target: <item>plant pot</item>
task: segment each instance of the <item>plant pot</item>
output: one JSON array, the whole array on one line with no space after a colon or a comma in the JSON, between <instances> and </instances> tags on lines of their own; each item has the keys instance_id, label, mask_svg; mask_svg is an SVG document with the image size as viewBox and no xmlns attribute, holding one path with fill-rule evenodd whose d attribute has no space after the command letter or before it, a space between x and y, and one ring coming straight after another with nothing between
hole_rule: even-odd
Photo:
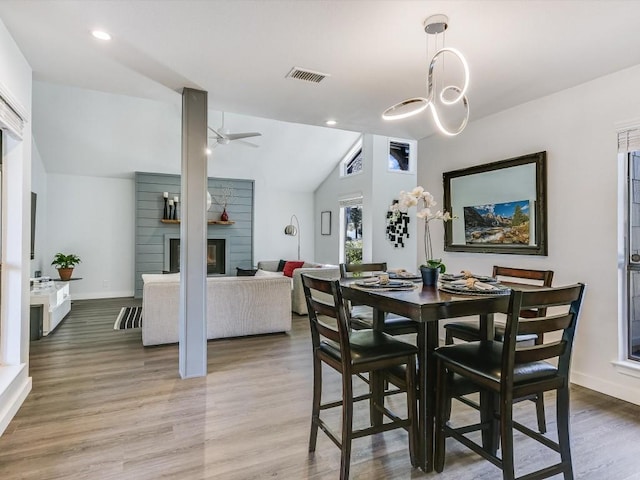
<instances>
[{"instance_id":1,"label":"plant pot","mask_svg":"<svg viewBox=\"0 0 640 480\"><path fill-rule=\"evenodd\" d=\"M74 268L57 268L61 280L64 281L69 281L71 278Z\"/></svg>"},{"instance_id":2,"label":"plant pot","mask_svg":"<svg viewBox=\"0 0 640 480\"><path fill-rule=\"evenodd\" d=\"M439 273L439 268L435 268L424 266L420 266L420 269L422 278L423 286L436 286L437 284Z\"/></svg>"}]
</instances>

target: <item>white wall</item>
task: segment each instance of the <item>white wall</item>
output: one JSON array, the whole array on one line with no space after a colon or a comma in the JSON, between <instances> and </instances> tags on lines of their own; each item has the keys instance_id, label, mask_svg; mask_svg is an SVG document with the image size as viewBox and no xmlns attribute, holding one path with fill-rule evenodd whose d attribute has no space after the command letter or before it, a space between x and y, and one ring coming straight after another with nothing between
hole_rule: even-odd
<instances>
[{"instance_id":1,"label":"white wall","mask_svg":"<svg viewBox=\"0 0 640 480\"><path fill-rule=\"evenodd\" d=\"M409 190L416 186L416 173L396 173L388 171L388 159L389 137L366 134L363 137L363 168L362 173L345 177L340 176L341 167L339 163L315 192L315 222L318 227L316 231L316 262L336 264L340 263L339 254L340 244L340 213L339 200L359 195L363 196L363 262L386 261L389 268L403 268L414 271L418 268L415 262L416 240L416 223L415 216L409 224L410 234L405 248L395 248L386 237L386 215L388 208L401 190ZM320 215L322 211L331 211L331 236L324 236L319 233ZM417 151L417 141L402 140L411 144L413 152Z\"/></svg>"},{"instance_id":2,"label":"white wall","mask_svg":"<svg viewBox=\"0 0 640 480\"><path fill-rule=\"evenodd\" d=\"M100 298L134 296L134 228L135 222L134 199L134 180L54 174L49 174L47 180L48 201L46 205L48 221L47 242L43 249L47 260L52 259L56 252L77 254L82 261L74 270L73 277L83 278L70 284L70 292L73 299ZM48 260L43 273L57 279L58 274Z\"/></svg>"},{"instance_id":3,"label":"white wall","mask_svg":"<svg viewBox=\"0 0 640 480\"><path fill-rule=\"evenodd\" d=\"M25 127L22 142L6 136L3 147L2 198L2 267L0 321L0 434L4 431L31 389L31 379L28 375L29 333L29 290L31 155L31 126L28 122ZM0 83L5 91L23 107L29 116L31 115L31 68L0 20Z\"/></svg>"},{"instance_id":4,"label":"white wall","mask_svg":"<svg viewBox=\"0 0 640 480\"><path fill-rule=\"evenodd\" d=\"M434 255L443 257L451 271L466 269L479 273L490 272L493 264L555 270L554 284L559 285L582 281L588 285L575 344L571 381L579 384L640 405L640 379L618 373L612 362L618 359L618 326L621 313L618 307L617 210L618 192L617 136L615 123L640 117L640 65L596 80L471 123L461 135L450 139L435 135L420 141L418 179L439 198L443 196L442 179L443 172L540 151L547 150L548 220L549 252L548 257L444 252L442 240L435 240Z\"/></svg>"}]
</instances>

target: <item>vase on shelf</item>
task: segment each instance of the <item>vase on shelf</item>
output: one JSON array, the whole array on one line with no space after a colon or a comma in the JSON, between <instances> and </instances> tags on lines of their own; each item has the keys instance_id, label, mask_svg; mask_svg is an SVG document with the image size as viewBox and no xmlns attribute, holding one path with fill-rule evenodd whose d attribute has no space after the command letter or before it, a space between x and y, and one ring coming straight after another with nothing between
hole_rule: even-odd
<instances>
[{"instance_id":1,"label":"vase on shelf","mask_svg":"<svg viewBox=\"0 0 640 480\"><path fill-rule=\"evenodd\" d=\"M177 220L177 212L178 204L174 202L173 213L172 219L175 220Z\"/></svg>"},{"instance_id":2,"label":"vase on shelf","mask_svg":"<svg viewBox=\"0 0 640 480\"><path fill-rule=\"evenodd\" d=\"M220 217L220 220L225 222L229 220L229 217L226 211L226 208L223 208L223 211Z\"/></svg>"},{"instance_id":3,"label":"vase on shelf","mask_svg":"<svg viewBox=\"0 0 640 480\"><path fill-rule=\"evenodd\" d=\"M423 265L420 268L422 278L423 286L435 286L437 285L439 273L440 269L438 267L434 268Z\"/></svg>"}]
</instances>

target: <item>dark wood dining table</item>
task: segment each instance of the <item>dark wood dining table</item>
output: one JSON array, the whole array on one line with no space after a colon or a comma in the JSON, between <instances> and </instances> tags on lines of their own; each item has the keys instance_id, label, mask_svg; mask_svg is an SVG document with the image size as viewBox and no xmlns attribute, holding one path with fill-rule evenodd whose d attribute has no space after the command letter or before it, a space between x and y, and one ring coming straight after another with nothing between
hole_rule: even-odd
<instances>
[{"instance_id":1,"label":"dark wood dining table","mask_svg":"<svg viewBox=\"0 0 640 480\"><path fill-rule=\"evenodd\" d=\"M354 303L373 307L374 319L373 325L375 330L383 330L386 312L408 317L418 323L417 345L418 349L419 447L420 468L427 473L433 471L436 368L436 363L432 357L433 351L439 346L439 321L446 319L469 316L479 316L482 338L494 338L493 313L504 313L508 310L509 295L479 295L475 296L447 293L434 286L423 286L419 284L413 290L389 290L361 287L353 283L358 279L342 279L341 284L344 298ZM383 378L379 376L371 377L372 402L383 404ZM380 424L383 420L381 411L371 408L371 419L374 424Z\"/></svg>"}]
</instances>

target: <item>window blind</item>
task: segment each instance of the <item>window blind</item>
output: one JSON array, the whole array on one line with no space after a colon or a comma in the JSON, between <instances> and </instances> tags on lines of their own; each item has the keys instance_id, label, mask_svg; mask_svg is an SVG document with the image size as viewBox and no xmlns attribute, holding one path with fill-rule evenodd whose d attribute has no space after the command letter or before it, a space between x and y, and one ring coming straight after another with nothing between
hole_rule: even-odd
<instances>
[{"instance_id":1,"label":"window blind","mask_svg":"<svg viewBox=\"0 0 640 480\"><path fill-rule=\"evenodd\" d=\"M618 132L618 153L625 153L640 150L640 127L628 129Z\"/></svg>"},{"instance_id":2,"label":"window blind","mask_svg":"<svg viewBox=\"0 0 640 480\"><path fill-rule=\"evenodd\" d=\"M356 197L344 199L339 200L339 206L342 207L349 207L361 205L363 204L363 196L358 196L360 197Z\"/></svg>"},{"instance_id":3,"label":"window blind","mask_svg":"<svg viewBox=\"0 0 640 480\"><path fill-rule=\"evenodd\" d=\"M27 120L27 113L18 100L13 97L8 89L4 85L0 83L0 129L4 130L10 135L18 140L22 140L23 136L23 131L24 125Z\"/></svg>"}]
</instances>

